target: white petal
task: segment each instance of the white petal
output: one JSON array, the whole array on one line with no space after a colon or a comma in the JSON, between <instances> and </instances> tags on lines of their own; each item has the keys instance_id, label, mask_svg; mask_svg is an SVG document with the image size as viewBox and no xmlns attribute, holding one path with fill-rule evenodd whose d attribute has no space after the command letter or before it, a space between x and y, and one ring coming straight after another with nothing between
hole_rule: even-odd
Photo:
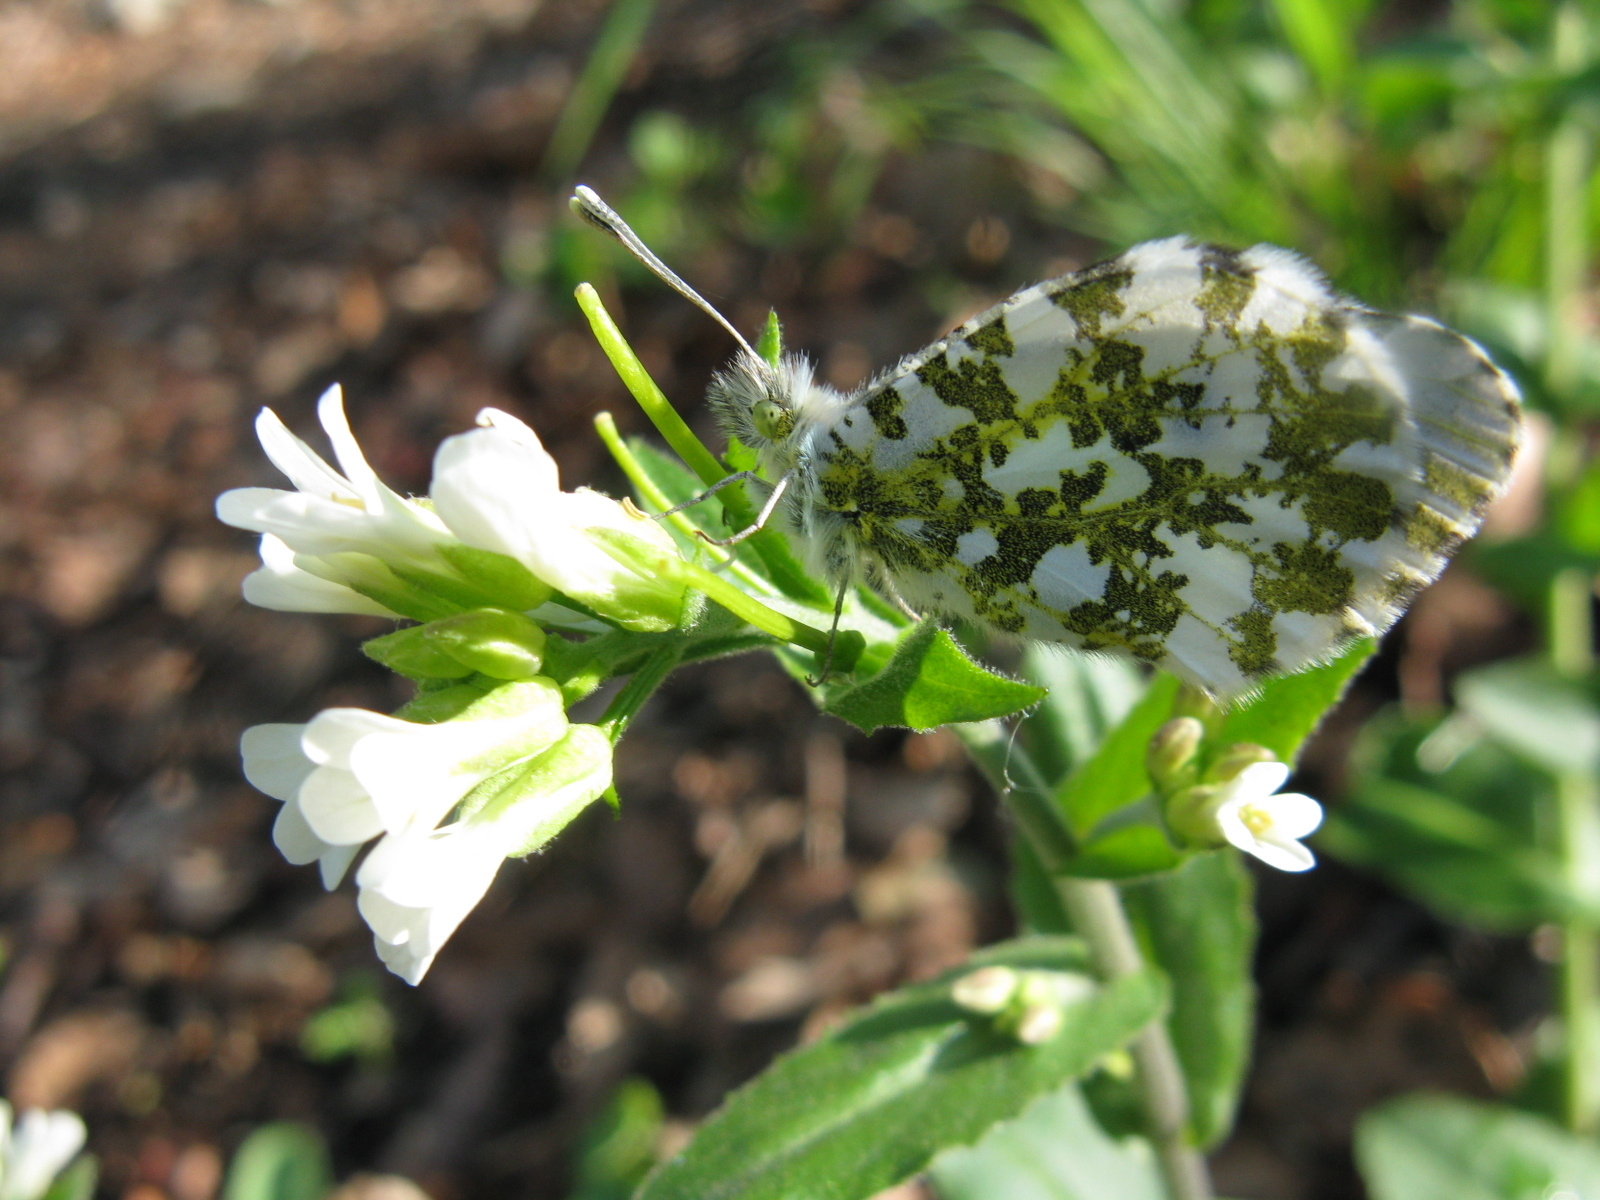
<instances>
[{"instance_id":1,"label":"white petal","mask_svg":"<svg viewBox=\"0 0 1600 1200\"><path fill-rule=\"evenodd\" d=\"M272 410L263 407L256 420L256 432L269 459L300 491L331 500L351 500L359 498L349 482L336 472L302 440L292 434Z\"/></svg>"},{"instance_id":2,"label":"white petal","mask_svg":"<svg viewBox=\"0 0 1600 1200\"><path fill-rule=\"evenodd\" d=\"M367 792L350 772L325 765L313 772L303 784L297 797L300 810L316 836L326 843L344 845L360 844L384 832L384 825Z\"/></svg>"},{"instance_id":3,"label":"white petal","mask_svg":"<svg viewBox=\"0 0 1600 1200\"><path fill-rule=\"evenodd\" d=\"M306 726L302 724L275 724L254 725L243 732L240 745L244 775L251 785L267 795L281 801L291 800L315 766L301 749L301 738Z\"/></svg>"},{"instance_id":4,"label":"white petal","mask_svg":"<svg viewBox=\"0 0 1600 1200\"><path fill-rule=\"evenodd\" d=\"M333 847L319 859L319 871L322 883L326 891L332 891L338 886L361 847L354 845Z\"/></svg>"},{"instance_id":5,"label":"white petal","mask_svg":"<svg viewBox=\"0 0 1600 1200\"><path fill-rule=\"evenodd\" d=\"M606 495L586 488L581 488L562 496L562 515L574 527L581 530L597 528L613 529L675 553L675 544L660 523L650 518L634 516L621 503Z\"/></svg>"},{"instance_id":6,"label":"white petal","mask_svg":"<svg viewBox=\"0 0 1600 1200\"><path fill-rule=\"evenodd\" d=\"M1301 872L1315 867L1315 859L1310 850L1296 841L1262 838L1255 845L1246 849L1268 865L1286 872Z\"/></svg>"},{"instance_id":7,"label":"white petal","mask_svg":"<svg viewBox=\"0 0 1600 1200\"><path fill-rule=\"evenodd\" d=\"M431 495L438 515L455 535L471 546L503 553L522 561L526 555L530 538L539 526L551 524L551 506L560 494L557 466L528 429L528 442L496 428L477 430L446 439L436 452Z\"/></svg>"},{"instance_id":8,"label":"white petal","mask_svg":"<svg viewBox=\"0 0 1600 1200\"><path fill-rule=\"evenodd\" d=\"M17 1124L12 1145L6 1157L5 1195L20 1200L36 1200L80 1151L86 1140L86 1128L81 1118L75 1113L65 1110L48 1112L34 1108L24 1113Z\"/></svg>"},{"instance_id":9,"label":"white petal","mask_svg":"<svg viewBox=\"0 0 1600 1200\"><path fill-rule=\"evenodd\" d=\"M319 420L328 437L341 468L355 491L362 499L369 510L377 509L380 485L375 472L366 460L351 430L343 407L342 388L336 383L328 388L319 399L317 409Z\"/></svg>"},{"instance_id":10,"label":"white petal","mask_svg":"<svg viewBox=\"0 0 1600 1200\"><path fill-rule=\"evenodd\" d=\"M361 739L372 735L393 734L414 734L432 727L364 709L339 707L323 710L306 725L302 737L302 747L306 755L316 763L348 768L351 752Z\"/></svg>"},{"instance_id":11,"label":"white petal","mask_svg":"<svg viewBox=\"0 0 1600 1200\"><path fill-rule=\"evenodd\" d=\"M325 613L349 613L397 618L396 614L381 604L342 584L330 581L292 565L293 554L290 550L291 565L286 569L268 564L249 574L243 581L241 591L243 598L255 606L277 611ZM269 540L283 544L270 535L264 535L263 543Z\"/></svg>"},{"instance_id":12,"label":"white petal","mask_svg":"<svg viewBox=\"0 0 1600 1200\"><path fill-rule=\"evenodd\" d=\"M1296 793L1280 793L1259 804L1272 818L1272 826L1269 836L1276 840L1297 840L1305 837L1320 827L1323 817L1323 810L1319 803L1311 797Z\"/></svg>"},{"instance_id":13,"label":"white petal","mask_svg":"<svg viewBox=\"0 0 1600 1200\"><path fill-rule=\"evenodd\" d=\"M375 936L375 948L378 956L388 969L411 985L416 986L426 974L435 956L436 948L424 954L419 954L416 947L406 944L391 944Z\"/></svg>"},{"instance_id":14,"label":"white petal","mask_svg":"<svg viewBox=\"0 0 1600 1200\"><path fill-rule=\"evenodd\" d=\"M1257 839L1255 835L1244 823L1240 815L1240 810L1243 806L1243 800L1232 800L1223 803L1216 811L1216 818L1221 831L1226 840L1237 848L1251 854L1256 853Z\"/></svg>"},{"instance_id":15,"label":"white petal","mask_svg":"<svg viewBox=\"0 0 1600 1200\"><path fill-rule=\"evenodd\" d=\"M1287 780L1291 771L1287 764L1276 761L1254 763L1244 768L1235 781L1233 794L1243 795L1248 799L1258 799L1275 793Z\"/></svg>"},{"instance_id":16,"label":"white petal","mask_svg":"<svg viewBox=\"0 0 1600 1200\"><path fill-rule=\"evenodd\" d=\"M272 835L274 844L288 862L298 867L318 860L333 847L315 834L300 809L297 801L288 801L280 809L273 826Z\"/></svg>"}]
</instances>

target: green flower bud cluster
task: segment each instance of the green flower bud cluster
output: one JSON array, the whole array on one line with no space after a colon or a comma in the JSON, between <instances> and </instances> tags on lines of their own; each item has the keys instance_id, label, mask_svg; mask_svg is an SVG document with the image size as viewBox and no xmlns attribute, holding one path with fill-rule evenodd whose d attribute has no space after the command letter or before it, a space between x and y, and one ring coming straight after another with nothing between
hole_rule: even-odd
<instances>
[{"instance_id":1,"label":"green flower bud cluster","mask_svg":"<svg viewBox=\"0 0 1600 1200\"><path fill-rule=\"evenodd\" d=\"M964 975L952 985L952 998L958 1006L974 1014L989 1017L992 1028L1026 1045L1037 1045L1052 1040L1062 1029L1067 1009L1092 995L1098 985L1087 975L1074 972L1016 969L1003 966L986 966Z\"/></svg>"},{"instance_id":2,"label":"green flower bud cluster","mask_svg":"<svg viewBox=\"0 0 1600 1200\"><path fill-rule=\"evenodd\" d=\"M1321 822L1321 807L1308 796L1278 792L1291 772L1266 746L1237 742L1207 755L1205 724L1187 714L1168 721L1151 737L1145 761L1169 831L1181 845L1197 849L1216 849L1230 844L1280 869L1299 872L1315 863L1299 839L1314 831Z\"/></svg>"}]
</instances>

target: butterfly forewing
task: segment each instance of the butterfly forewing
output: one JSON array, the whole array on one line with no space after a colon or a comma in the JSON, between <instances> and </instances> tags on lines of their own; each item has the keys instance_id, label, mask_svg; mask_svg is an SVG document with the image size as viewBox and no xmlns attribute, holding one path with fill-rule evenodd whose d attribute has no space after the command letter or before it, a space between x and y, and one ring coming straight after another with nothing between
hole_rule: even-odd
<instances>
[{"instance_id":1,"label":"butterfly forewing","mask_svg":"<svg viewBox=\"0 0 1600 1200\"><path fill-rule=\"evenodd\" d=\"M959 615L1008 633L1135 655L1225 697L1246 691L1262 676L1324 661L1351 638L1387 629L1414 591L1434 578L1507 478L1519 429L1516 388L1471 342L1426 319L1374 313L1334 296L1304 262L1271 246L1236 252L1174 239L1139 246L1109 263L1025 290L872 382L812 437L816 503L837 516L853 555L877 565L911 606Z\"/></svg>"}]
</instances>

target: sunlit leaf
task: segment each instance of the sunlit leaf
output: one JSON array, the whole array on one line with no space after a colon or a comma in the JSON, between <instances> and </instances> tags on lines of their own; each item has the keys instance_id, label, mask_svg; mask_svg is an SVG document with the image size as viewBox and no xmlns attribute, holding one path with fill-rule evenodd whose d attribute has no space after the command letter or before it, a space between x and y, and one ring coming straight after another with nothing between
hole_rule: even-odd
<instances>
[{"instance_id":1,"label":"sunlit leaf","mask_svg":"<svg viewBox=\"0 0 1600 1200\"><path fill-rule=\"evenodd\" d=\"M1091 997L1068 1007L1061 1033L1040 1045L1027 1046L958 1008L950 997L950 977L893 992L811 1043L778 1060L769 1070L731 1096L685 1149L648 1179L638 1200L862 1200L919 1172L942 1149L973 1143L999 1122L1015 1116L1034 1100L1087 1071L1157 1014L1165 999L1158 976L1146 972L1101 985ZM1086 952L1074 939L1038 938L1000 945L973 957L972 966L992 963L1086 972Z\"/></svg>"}]
</instances>

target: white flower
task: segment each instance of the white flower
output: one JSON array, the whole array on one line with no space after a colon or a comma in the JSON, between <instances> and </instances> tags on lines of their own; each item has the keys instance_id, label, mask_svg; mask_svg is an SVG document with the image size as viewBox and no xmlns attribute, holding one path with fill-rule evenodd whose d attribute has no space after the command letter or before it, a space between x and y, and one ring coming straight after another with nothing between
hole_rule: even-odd
<instances>
[{"instance_id":1,"label":"white flower","mask_svg":"<svg viewBox=\"0 0 1600 1200\"><path fill-rule=\"evenodd\" d=\"M372 554L385 561L408 562L429 570L445 566L436 548L454 540L441 521L424 507L397 494L381 482L360 451L344 415L341 389L336 385L327 390L318 402L318 417L332 444L342 475L287 429L272 410L262 409L255 426L266 455L297 488L296 492L269 488L240 488L223 493L216 502L217 515L224 523L278 537L297 554L319 556L355 551Z\"/></svg>"},{"instance_id":2,"label":"white flower","mask_svg":"<svg viewBox=\"0 0 1600 1200\"><path fill-rule=\"evenodd\" d=\"M441 947L486 892L504 858L534 852L604 792L611 782L611 744L595 726L575 725L561 741L522 766L506 772L503 782L490 781L491 794L469 815L439 830L416 824L383 837L357 873L359 910L374 932L377 954L392 971L414 985L423 977Z\"/></svg>"},{"instance_id":3,"label":"white flower","mask_svg":"<svg viewBox=\"0 0 1600 1200\"><path fill-rule=\"evenodd\" d=\"M1297 793L1276 793L1290 775L1290 768L1282 762L1258 762L1245 767L1236 778L1219 786L1215 819L1226 841L1278 869L1297 873L1315 866L1314 855L1299 841L1317 829L1322 820L1322 808L1313 798Z\"/></svg>"},{"instance_id":4,"label":"white flower","mask_svg":"<svg viewBox=\"0 0 1600 1200\"><path fill-rule=\"evenodd\" d=\"M536 678L500 686L451 720L427 725L354 708L327 709L305 725L276 724L251 727L240 740L245 776L255 787L286 804L274 825L274 841L291 863L320 862L325 886L336 886L360 845L374 837L416 825L431 831L474 786L509 765L539 753L559 740L567 727L560 691L550 680Z\"/></svg>"},{"instance_id":5,"label":"white flower","mask_svg":"<svg viewBox=\"0 0 1600 1200\"><path fill-rule=\"evenodd\" d=\"M359 911L374 932L376 951L388 968L414 986L423 977L440 948L483 896L506 855L505 839L490 824L459 822L435 831L418 826L383 837L357 873Z\"/></svg>"},{"instance_id":6,"label":"white flower","mask_svg":"<svg viewBox=\"0 0 1600 1200\"><path fill-rule=\"evenodd\" d=\"M506 413L487 408L478 415L479 429L444 440L436 453L431 494L438 517L467 545L512 557L543 582L633 630L663 630L677 625L684 599L685 585L645 568L633 571L597 545L590 532L604 529L637 543L643 558L679 555L671 538L655 521L632 514L615 500L592 491L561 492L557 467L530 427Z\"/></svg>"},{"instance_id":7,"label":"white flower","mask_svg":"<svg viewBox=\"0 0 1600 1200\"><path fill-rule=\"evenodd\" d=\"M75 1113L66 1110L48 1111L33 1109L24 1112L13 1128L11 1105L0 1099L0 1200L39 1200L59 1175L79 1153L86 1141L86 1130L82 1119Z\"/></svg>"},{"instance_id":8,"label":"white flower","mask_svg":"<svg viewBox=\"0 0 1600 1200\"><path fill-rule=\"evenodd\" d=\"M279 538L265 533L260 540L260 554L263 565L244 579L241 591L245 600L257 606L278 611L368 614L389 617L399 616L385 606L341 583L331 581L304 569L297 564L295 552Z\"/></svg>"}]
</instances>

